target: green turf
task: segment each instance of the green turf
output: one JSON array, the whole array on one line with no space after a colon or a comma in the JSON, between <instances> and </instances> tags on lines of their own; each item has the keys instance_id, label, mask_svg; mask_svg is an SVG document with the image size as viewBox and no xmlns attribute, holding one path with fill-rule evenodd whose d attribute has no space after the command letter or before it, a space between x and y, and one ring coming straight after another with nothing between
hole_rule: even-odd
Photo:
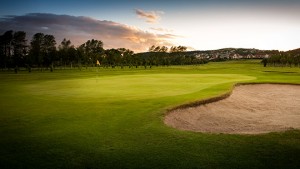
<instances>
[{"instance_id":1,"label":"green turf","mask_svg":"<svg viewBox=\"0 0 300 169\"><path fill-rule=\"evenodd\" d=\"M186 66L154 67L150 69L96 69L91 68L83 71L73 70L57 70L53 73L47 72L21 72L17 74L5 72L0 73L0 168L122 168L300 168L300 131L296 130L252 136L247 135L210 134L179 131L163 124L163 118L167 109L186 103L219 95L228 92L236 82L246 82L300 83L300 68L264 67L257 61L237 61L214 63L198 66Z\"/></svg>"}]
</instances>

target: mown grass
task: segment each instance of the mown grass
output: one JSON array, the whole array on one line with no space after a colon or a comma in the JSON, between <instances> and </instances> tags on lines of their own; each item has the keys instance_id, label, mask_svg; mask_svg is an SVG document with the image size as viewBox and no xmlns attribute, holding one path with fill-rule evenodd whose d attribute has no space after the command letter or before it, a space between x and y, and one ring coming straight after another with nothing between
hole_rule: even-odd
<instances>
[{"instance_id":1,"label":"mown grass","mask_svg":"<svg viewBox=\"0 0 300 169\"><path fill-rule=\"evenodd\" d=\"M1 81L0 86L0 168L300 168L300 130L292 130L284 132L259 135L236 135L197 133L177 130L164 125L162 120L167 109L183 104L219 95L230 91L234 83L243 82L300 83L300 68L263 67L258 61L252 61L237 61L214 63L198 66L153 67L152 69L90 69L81 71L73 70L57 70L53 73L47 72L23 72L16 74L6 72L0 74Z\"/></svg>"}]
</instances>

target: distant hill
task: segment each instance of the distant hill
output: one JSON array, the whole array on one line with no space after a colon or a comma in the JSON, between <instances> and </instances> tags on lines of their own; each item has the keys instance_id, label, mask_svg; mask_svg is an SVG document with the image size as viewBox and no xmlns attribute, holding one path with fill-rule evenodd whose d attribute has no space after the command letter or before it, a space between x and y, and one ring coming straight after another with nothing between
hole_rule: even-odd
<instances>
[{"instance_id":1,"label":"distant hill","mask_svg":"<svg viewBox=\"0 0 300 169\"><path fill-rule=\"evenodd\" d=\"M187 55L191 55L196 57L199 58L211 60L222 59L232 59L257 58L266 58L273 54L277 54L281 53L277 50L262 50L251 48L253 49L243 48L222 48L224 49L211 50L207 50L199 51L201 50L193 51L188 51L184 53Z\"/></svg>"}]
</instances>

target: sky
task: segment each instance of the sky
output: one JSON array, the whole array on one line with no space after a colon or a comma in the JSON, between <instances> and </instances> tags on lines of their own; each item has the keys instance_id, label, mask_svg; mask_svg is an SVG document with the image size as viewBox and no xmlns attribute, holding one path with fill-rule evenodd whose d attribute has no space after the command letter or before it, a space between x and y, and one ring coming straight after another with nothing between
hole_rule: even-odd
<instances>
[{"instance_id":1,"label":"sky","mask_svg":"<svg viewBox=\"0 0 300 169\"><path fill-rule=\"evenodd\" d=\"M137 0L111 0L107 1L95 0L53 0L49 1L37 0L1 0L0 13L0 35L8 30L21 31L27 32L28 41L30 41L33 34L40 32L46 34L51 34L55 36L58 44L65 38L70 40L76 47L90 39L96 39L104 42L104 48L117 48L124 47L139 52L147 51L150 46L155 45L176 46L180 45L187 46L189 50L208 50L232 47L237 48L252 48L270 50L274 49L283 51L300 48L300 0L254 0L250 1L242 0Z\"/></svg>"}]
</instances>

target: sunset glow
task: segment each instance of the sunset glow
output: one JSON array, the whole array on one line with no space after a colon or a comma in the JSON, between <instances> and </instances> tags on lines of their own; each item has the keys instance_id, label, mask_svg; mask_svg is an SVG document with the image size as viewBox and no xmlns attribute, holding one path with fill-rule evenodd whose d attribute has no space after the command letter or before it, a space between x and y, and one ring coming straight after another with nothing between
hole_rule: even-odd
<instances>
[{"instance_id":1,"label":"sunset glow","mask_svg":"<svg viewBox=\"0 0 300 169\"><path fill-rule=\"evenodd\" d=\"M145 51L152 45L164 45L168 46L177 45L182 45L187 46L189 50L203 50L233 47L268 49L289 50L299 48L300 44L300 1L293 0L281 1L274 0L250 1L238 1L234 0L220 1L216 0L212 1L202 1L200 2L191 0L166 2L156 1L138 1L134 0L129 2L121 1L111 1L107 2L101 1L45 1L35 1L17 2L12 0L8 1L4 0L0 8L0 32L1 34L8 30L13 30L17 31L22 30L27 32L27 38L30 39L34 33L40 32L55 35L57 41L59 42L64 38L70 39L74 45L79 45L91 38L102 40L105 48L116 48L123 47L131 49L137 52Z\"/></svg>"}]
</instances>

